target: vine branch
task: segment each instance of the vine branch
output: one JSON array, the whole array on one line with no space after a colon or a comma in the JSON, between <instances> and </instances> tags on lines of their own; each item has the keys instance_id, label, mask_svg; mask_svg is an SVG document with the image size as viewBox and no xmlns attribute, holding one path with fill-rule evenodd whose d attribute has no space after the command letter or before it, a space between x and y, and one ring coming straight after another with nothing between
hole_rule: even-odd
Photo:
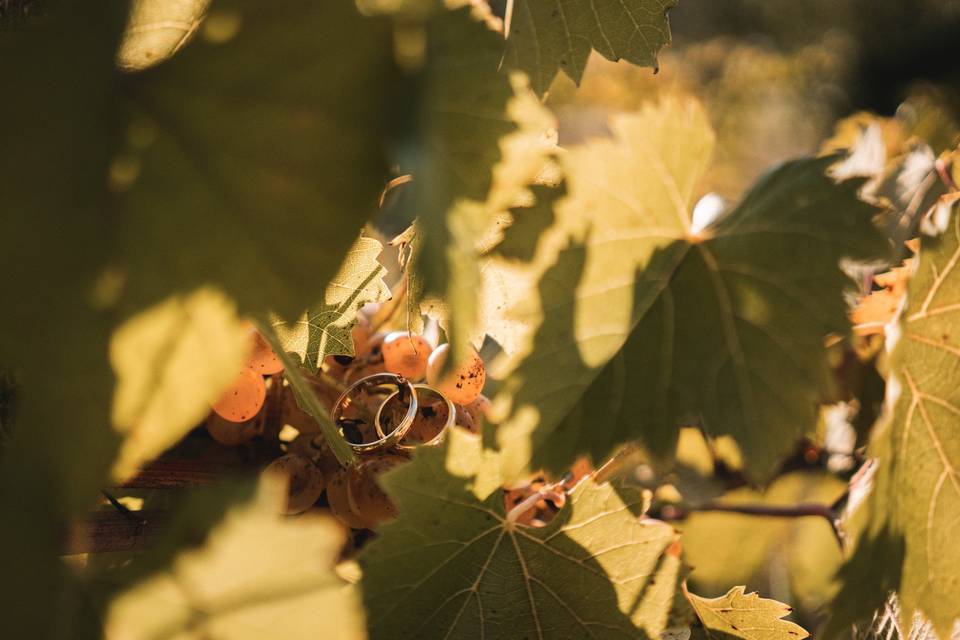
<instances>
[{"instance_id":1,"label":"vine branch","mask_svg":"<svg viewBox=\"0 0 960 640\"><path fill-rule=\"evenodd\" d=\"M819 517L825 519L830 526L839 545L843 547L845 539L845 535L840 525L840 514L835 505L840 501L831 505L816 503L804 503L793 505L739 504L708 502L692 507L683 507L671 505L664 506L661 510L660 515L665 520L684 520L694 513L707 512L721 512L760 517L788 517L792 518L807 517Z\"/></svg>"},{"instance_id":2,"label":"vine branch","mask_svg":"<svg viewBox=\"0 0 960 640\"><path fill-rule=\"evenodd\" d=\"M316 420L324 437L341 466L346 467L350 466L354 460L353 454L345 439L341 437L339 431L328 416L326 411L313 391L310 384L300 370L300 364L290 357L281 344L272 326L263 317L255 316L252 321L256 328L267 341L284 366L285 374L293 389L298 401L302 403L303 408Z\"/></svg>"}]
</instances>

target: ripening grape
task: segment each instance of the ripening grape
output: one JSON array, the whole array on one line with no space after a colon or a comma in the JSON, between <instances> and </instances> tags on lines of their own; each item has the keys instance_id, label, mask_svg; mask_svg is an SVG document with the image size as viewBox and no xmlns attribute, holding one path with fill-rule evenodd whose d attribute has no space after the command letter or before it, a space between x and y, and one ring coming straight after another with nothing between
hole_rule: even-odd
<instances>
[{"instance_id":1,"label":"ripening grape","mask_svg":"<svg viewBox=\"0 0 960 640\"><path fill-rule=\"evenodd\" d=\"M379 373L385 373L386 369L382 360L382 359L378 362L374 362L357 367L353 367L349 369L344 379L345 383L350 384L362 378Z\"/></svg>"},{"instance_id":2,"label":"ripening grape","mask_svg":"<svg viewBox=\"0 0 960 640\"><path fill-rule=\"evenodd\" d=\"M232 422L244 422L254 417L263 406L266 395L266 388L263 377L258 373L248 368L244 368L234 382L211 407L221 417Z\"/></svg>"},{"instance_id":3,"label":"ripening grape","mask_svg":"<svg viewBox=\"0 0 960 640\"><path fill-rule=\"evenodd\" d=\"M481 394L473 402L466 405L456 405L456 424L470 432L475 434L479 434L481 430L482 420L489 410L491 405L490 400L485 396Z\"/></svg>"},{"instance_id":4,"label":"ripening grape","mask_svg":"<svg viewBox=\"0 0 960 640\"><path fill-rule=\"evenodd\" d=\"M339 462L320 435L302 433L291 441L287 446L287 453L300 456L309 460L320 469L326 478L332 478L340 468Z\"/></svg>"},{"instance_id":5,"label":"ripening grape","mask_svg":"<svg viewBox=\"0 0 960 640\"><path fill-rule=\"evenodd\" d=\"M268 343L258 331L252 330L251 337L252 347L251 353L246 362L247 367L261 375L271 375L283 371L284 367L282 363Z\"/></svg>"},{"instance_id":6,"label":"ripening grape","mask_svg":"<svg viewBox=\"0 0 960 640\"><path fill-rule=\"evenodd\" d=\"M348 488L351 504L355 511L355 515L364 523L364 528L370 529L384 522L394 519L397 515L397 509L390 499L380 487L376 479L380 475L406 462L406 458L395 454L386 453L362 459L349 473Z\"/></svg>"},{"instance_id":7,"label":"ripening grape","mask_svg":"<svg viewBox=\"0 0 960 640\"><path fill-rule=\"evenodd\" d=\"M433 351L429 359L427 371L427 382L445 394L453 403L464 405L474 402L481 393L485 383L485 368L482 360L476 352L471 350L462 363L441 379L441 375L450 349L448 344L443 344Z\"/></svg>"},{"instance_id":8,"label":"ripening grape","mask_svg":"<svg viewBox=\"0 0 960 640\"><path fill-rule=\"evenodd\" d=\"M378 332L369 336L367 340L366 351L362 356L369 362L374 363L383 361L382 349L386 334L382 332Z\"/></svg>"},{"instance_id":9,"label":"ripening grape","mask_svg":"<svg viewBox=\"0 0 960 640\"><path fill-rule=\"evenodd\" d=\"M481 426L479 422L477 422L472 414L465 410L464 406L460 405L456 405L456 413L455 424L465 430L473 434L479 434L481 431Z\"/></svg>"},{"instance_id":10,"label":"ripening grape","mask_svg":"<svg viewBox=\"0 0 960 640\"><path fill-rule=\"evenodd\" d=\"M282 391L280 403L280 424L293 426L300 434L310 433L308 434L318 433L320 429L315 419L300 407L296 399L295 394L291 386L286 386Z\"/></svg>"},{"instance_id":11,"label":"ripening grape","mask_svg":"<svg viewBox=\"0 0 960 640\"><path fill-rule=\"evenodd\" d=\"M424 393L422 389L418 389L418 409L410 429L401 441L402 445L414 445L433 442L444 432L448 418L448 406L445 401L434 394Z\"/></svg>"},{"instance_id":12,"label":"ripening grape","mask_svg":"<svg viewBox=\"0 0 960 640\"><path fill-rule=\"evenodd\" d=\"M421 336L404 331L391 333L384 340L382 350L386 370L414 381L422 379L426 373L428 359L432 351L432 347L428 341Z\"/></svg>"},{"instance_id":13,"label":"ripening grape","mask_svg":"<svg viewBox=\"0 0 960 640\"><path fill-rule=\"evenodd\" d=\"M287 498L283 513L290 515L304 512L314 505L321 495L325 487L324 475L317 466L307 459L295 454L287 454L272 461L262 472L266 475L274 475L279 476L287 483Z\"/></svg>"},{"instance_id":14,"label":"ripening grape","mask_svg":"<svg viewBox=\"0 0 960 640\"><path fill-rule=\"evenodd\" d=\"M257 433L258 426L256 420L250 420L243 422L231 422L212 412L206 421L205 426L212 439L218 443L228 446L237 446L251 440Z\"/></svg>"},{"instance_id":15,"label":"ripening grape","mask_svg":"<svg viewBox=\"0 0 960 640\"><path fill-rule=\"evenodd\" d=\"M341 468L332 476L327 486L327 498L332 514L342 523L348 527L356 529L366 528L366 522L357 515L355 507L351 505L351 500L348 487L349 479L349 471Z\"/></svg>"}]
</instances>

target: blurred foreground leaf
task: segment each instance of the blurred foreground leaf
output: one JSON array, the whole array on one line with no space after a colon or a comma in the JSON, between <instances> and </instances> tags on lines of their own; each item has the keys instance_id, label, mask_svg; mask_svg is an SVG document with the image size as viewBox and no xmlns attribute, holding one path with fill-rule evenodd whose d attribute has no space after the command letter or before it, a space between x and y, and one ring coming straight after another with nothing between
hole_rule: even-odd
<instances>
[{"instance_id":1,"label":"blurred foreground leaf","mask_svg":"<svg viewBox=\"0 0 960 640\"><path fill-rule=\"evenodd\" d=\"M166 637L183 640L219 637L237 640L273 637L293 640L332 637L350 639L364 637L362 615L355 589L342 582L332 569L343 541L342 529L331 519L308 515L294 519L277 516L282 487L264 486L257 501L229 511L223 521L214 528L201 548L180 553L170 566L115 597L110 605L105 624L107 637L133 640Z\"/></svg>"},{"instance_id":2,"label":"blurred foreground leaf","mask_svg":"<svg viewBox=\"0 0 960 640\"><path fill-rule=\"evenodd\" d=\"M287 0L265 4L249 0L217 1L196 37L168 61L122 79L130 115L124 143L111 168L112 185L123 211L118 233L124 263L129 269L128 304L147 305L171 293L214 284L236 299L242 312L272 310L287 319L303 310L304 301L318 299L374 208L387 176L386 141L389 137L397 79L387 20L361 17L352 1L342 0L305 5Z\"/></svg>"},{"instance_id":3,"label":"blurred foreground leaf","mask_svg":"<svg viewBox=\"0 0 960 640\"><path fill-rule=\"evenodd\" d=\"M147 68L164 60L178 51L193 36L200 25L212 0L133 0L124 37L117 55L117 62L123 68L130 70Z\"/></svg>"},{"instance_id":4,"label":"blurred foreground leaf","mask_svg":"<svg viewBox=\"0 0 960 640\"><path fill-rule=\"evenodd\" d=\"M250 347L250 334L237 317L234 305L219 292L205 288L188 296L176 296L131 318L115 332L111 342L110 357L118 379L113 406L113 424L125 437L113 469L114 477L124 478L134 474L140 465L152 459L177 442L209 413L211 405L234 379L242 367Z\"/></svg>"},{"instance_id":5,"label":"blurred foreground leaf","mask_svg":"<svg viewBox=\"0 0 960 640\"><path fill-rule=\"evenodd\" d=\"M84 638L98 635L93 614L57 556L66 522L94 502L98 485L106 479L118 437L110 427L109 405L113 381L107 358L110 318L105 309L101 273L110 258L110 227L103 184L109 161L108 131L112 117L113 61L125 16L111 3L69 3L63 11L0 33L0 67L6 99L0 100L0 122L5 123L0 168L4 183L0 196L0 296L5 310L0 316L0 366L15 373L18 383L14 421L7 425L0 470L0 509L12 519L0 528L0 566L9 578L0 583L0 601L4 602L0 633L3 638Z\"/></svg>"}]
</instances>

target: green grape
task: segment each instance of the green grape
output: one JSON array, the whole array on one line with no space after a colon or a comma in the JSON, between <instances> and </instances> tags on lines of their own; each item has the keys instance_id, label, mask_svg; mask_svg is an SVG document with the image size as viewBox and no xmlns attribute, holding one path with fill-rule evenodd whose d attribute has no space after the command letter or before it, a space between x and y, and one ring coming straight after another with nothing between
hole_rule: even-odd
<instances>
[{"instance_id":1,"label":"green grape","mask_svg":"<svg viewBox=\"0 0 960 640\"><path fill-rule=\"evenodd\" d=\"M283 513L289 515L301 513L312 507L317 501L325 489L325 478L320 469L309 460L296 454L287 454L274 460L263 471L264 475L272 475L281 477L286 483L287 489L287 498Z\"/></svg>"},{"instance_id":2,"label":"green grape","mask_svg":"<svg viewBox=\"0 0 960 640\"><path fill-rule=\"evenodd\" d=\"M213 440L220 444L228 446L237 446L249 441L258 433L258 422L255 418L244 422L235 422L229 421L215 413L211 413L205 423L205 427Z\"/></svg>"},{"instance_id":3,"label":"green grape","mask_svg":"<svg viewBox=\"0 0 960 640\"><path fill-rule=\"evenodd\" d=\"M456 405L456 424L470 432L476 434L480 433L483 419L486 415L491 405L490 400L485 396L481 394L473 402L466 405Z\"/></svg>"},{"instance_id":4,"label":"green grape","mask_svg":"<svg viewBox=\"0 0 960 640\"><path fill-rule=\"evenodd\" d=\"M266 398L266 388L263 377L258 373L245 367L234 382L211 407L221 417L232 422L244 422L253 418L263 406Z\"/></svg>"},{"instance_id":5,"label":"green grape","mask_svg":"<svg viewBox=\"0 0 960 640\"><path fill-rule=\"evenodd\" d=\"M472 350L458 367L441 377L444 366L449 353L449 344L444 344L435 349L429 359L427 371L427 381L456 404L464 405L472 403L482 392L485 382L485 368L482 360L478 354Z\"/></svg>"},{"instance_id":6,"label":"green grape","mask_svg":"<svg viewBox=\"0 0 960 640\"><path fill-rule=\"evenodd\" d=\"M432 351L432 347L428 341L421 336L407 332L394 332L385 337L382 349L384 364L387 371L404 377L412 381L417 381L423 378L426 372L428 360Z\"/></svg>"},{"instance_id":7,"label":"green grape","mask_svg":"<svg viewBox=\"0 0 960 640\"><path fill-rule=\"evenodd\" d=\"M356 508L352 505L348 487L349 481L349 471L341 468L332 476L327 486L327 498L331 511L335 518L349 528L358 529L366 528L367 523L356 514Z\"/></svg>"},{"instance_id":8,"label":"green grape","mask_svg":"<svg viewBox=\"0 0 960 640\"><path fill-rule=\"evenodd\" d=\"M261 375L270 375L280 373L284 368L282 363L270 346L260 333L253 329L251 337L252 343L252 349L246 363L247 367Z\"/></svg>"},{"instance_id":9,"label":"green grape","mask_svg":"<svg viewBox=\"0 0 960 640\"><path fill-rule=\"evenodd\" d=\"M287 446L287 453L298 455L309 460L319 468L326 478L332 478L340 468L338 461L321 436L317 434L301 434L292 440Z\"/></svg>"},{"instance_id":10,"label":"green grape","mask_svg":"<svg viewBox=\"0 0 960 640\"><path fill-rule=\"evenodd\" d=\"M354 513L364 524L364 528L372 529L378 525L396 518L397 510L394 504L380 487L377 481L378 476L406 462L406 458L396 454L384 453L363 459L349 471L348 489Z\"/></svg>"}]
</instances>

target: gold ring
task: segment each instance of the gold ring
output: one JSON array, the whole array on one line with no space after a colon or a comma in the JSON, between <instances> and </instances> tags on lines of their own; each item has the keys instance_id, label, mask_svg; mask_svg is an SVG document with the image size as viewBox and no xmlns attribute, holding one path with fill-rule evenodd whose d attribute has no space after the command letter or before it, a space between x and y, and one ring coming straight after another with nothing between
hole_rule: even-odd
<instances>
[{"instance_id":1,"label":"gold ring","mask_svg":"<svg viewBox=\"0 0 960 640\"><path fill-rule=\"evenodd\" d=\"M413 424L418 410L418 402L415 386L403 377L389 373L377 373L360 379L355 382L340 395L331 412L331 418L352 450L358 453L368 453L393 447L405 436ZM396 387L394 391L388 395L376 412L373 420L378 439L371 442L356 442L347 437L344 431L346 427L357 422L357 419L349 419L344 416L345 410L355 404L353 397L356 391L364 392L368 388L372 390L385 386ZM379 423L379 416L384 404L395 396L400 395L402 400L404 394L409 395L408 409L400 423L390 434L384 435ZM363 413L369 413L361 408Z\"/></svg>"},{"instance_id":2,"label":"gold ring","mask_svg":"<svg viewBox=\"0 0 960 640\"><path fill-rule=\"evenodd\" d=\"M412 451L418 446L434 446L443 442L448 429L456 423L456 409L453 403L439 390L427 384L413 384L414 391L418 389L436 395L445 402L447 409L447 420L436 436L427 441L415 445L403 444L402 440L413 425L415 418L406 429L403 436L396 442L395 449L403 451ZM376 413L374 424L378 435L383 437L383 429L381 418L383 409L400 391L396 391L386 398ZM403 422L406 422L406 415Z\"/></svg>"}]
</instances>

